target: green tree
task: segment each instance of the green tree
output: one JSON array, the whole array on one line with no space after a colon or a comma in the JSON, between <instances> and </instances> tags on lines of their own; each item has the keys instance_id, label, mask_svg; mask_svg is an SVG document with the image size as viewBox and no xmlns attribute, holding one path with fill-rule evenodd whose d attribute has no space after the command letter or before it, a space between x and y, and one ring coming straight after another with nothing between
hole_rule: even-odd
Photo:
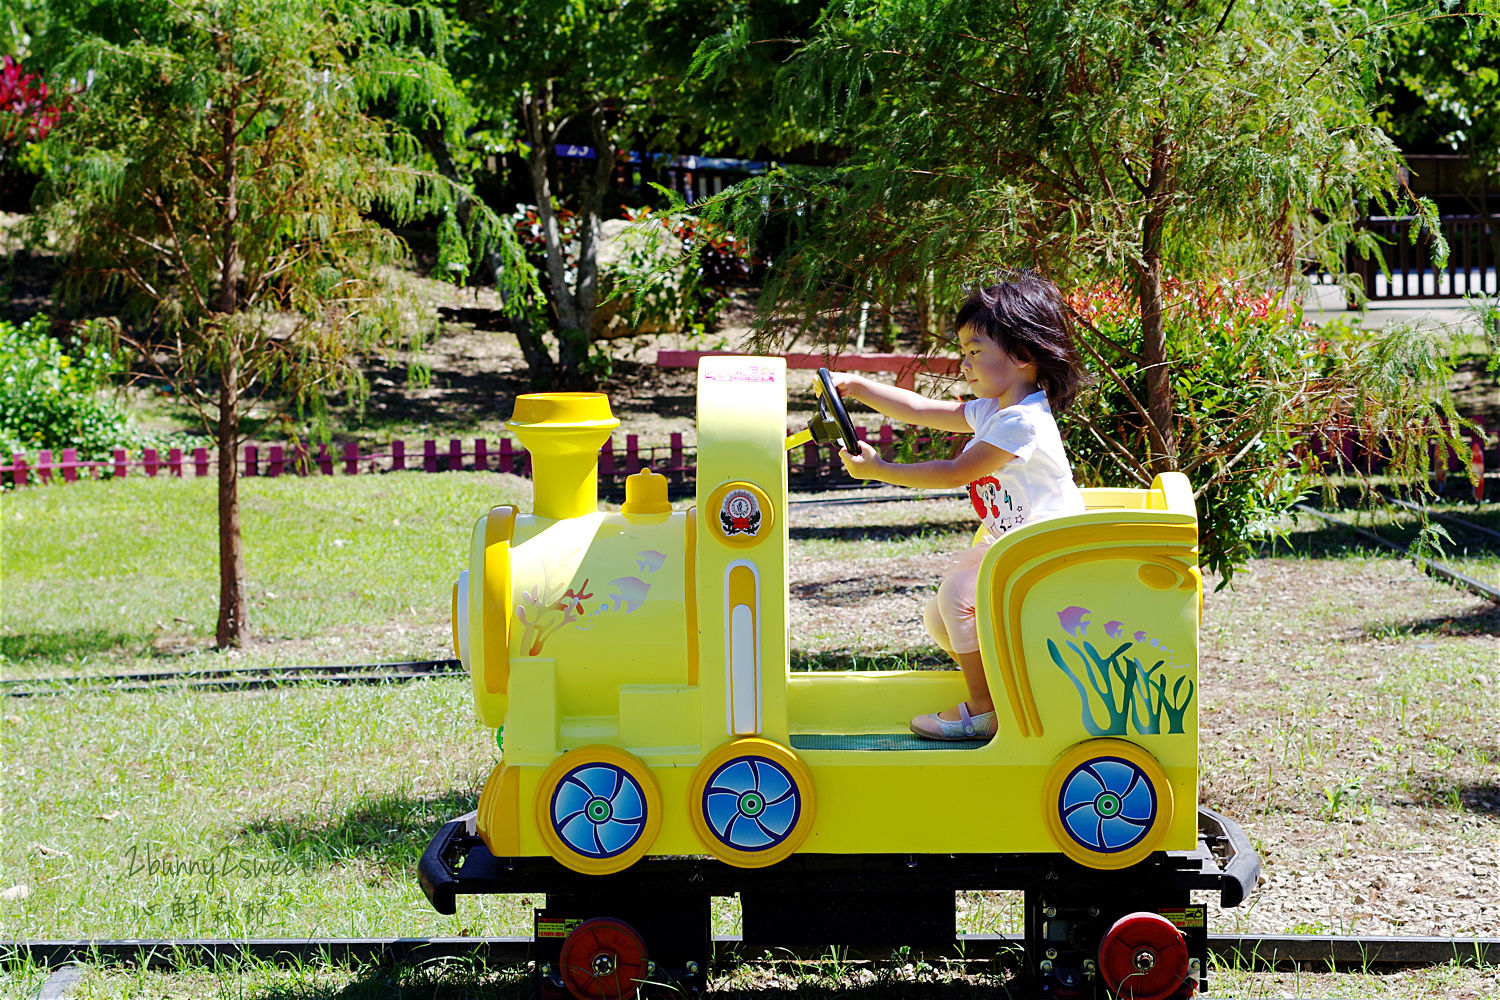
<instances>
[{"instance_id":1,"label":"green tree","mask_svg":"<svg viewBox=\"0 0 1500 1000\"><path fill-rule=\"evenodd\" d=\"M1177 3L1160 0L1110 0L1084 5L988 0L871 0L829 6L818 30L787 65L777 93L793 124L841 155L833 170L785 167L736 187L715 208L742 233L755 234L775 214L800 226L797 239L775 266L762 303L761 340L770 347L809 327L842 340L868 298L911 302L929 294L948 308L1001 267L1034 268L1066 289L1123 286L1135 318L1110 335L1077 313L1083 351L1115 409L1080 406L1071 445L1139 482L1169 469L1194 468L1208 508L1235 510L1205 546L1208 565L1232 571L1236 544L1257 517L1301 492L1295 477L1236 487L1263 491L1259 498L1223 495L1229 469L1243 466L1269 432L1296 420L1337 421L1356 408L1378 433L1425 421L1442 401L1442 362L1436 344L1412 339L1399 351L1293 352L1302 367L1286 370L1284 338L1257 339L1236 349L1273 351L1259 366L1268 405L1246 412L1195 413L1192 400L1179 399L1174 365L1207 362L1194 351L1193 332L1211 317L1179 314L1214 296L1169 294L1172 288L1243 282L1284 293L1312 268L1340 274L1347 245L1368 250L1374 238L1357 227L1371 205L1414 211L1435 228L1434 206L1406 203L1398 181L1400 154L1373 118L1374 86L1390 25L1372 19L1356 0ZM695 67L710 80L732 75L745 47L732 32L701 47ZM1227 372L1196 374L1194 382L1234 376ZM1201 434L1200 421L1219 421L1214 434ZM1390 391L1368 402L1362 389Z\"/></svg>"},{"instance_id":2,"label":"green tree","mask_svg":"<svg viewBox=\"0 0 1500 1000\"><path fill-rule=\"evenodd\" d=\"M388 267L405 256L400 239L371 219L377 211L401 223L454 202L454 186L422 165L420 147L407 129L371 112L377 106L408 118L432 107L448 122L463 123L462 101L443 69L405 40L434 35L429 12L398 3L351 0L189 0L170 4L57 0L34 51L61 76L94 81L49 139L50 168L36 230L56 233L68 250L70 292L115 297L138 316L145 332L136 343L178 393L197 410L218 446L220 595L216 639L218 646L239 646L250 634L237 474L243 421L252 407L317 415L327 392L363 392L357 356L383 341L419 338L423 331Z\"/></svg>"},{"instance_id":3,"label":"green tree","mask_svg":"<svg viewBox=\"0 0 1500 1000\"><path fill-rule=\"evenodd\" d=\"M633 148L678 152L687 141L741 153L768 135L766 111L772 71L768 53L788 48L769 43L754 48L744 72L734 81L683 88L682 82L696 45L731 22L735 8L718 0L538 0L524 4L455 0L449 5L456 36L451 55L453 70L482 116L485 127L472 133L469 150L433 151L438 158L449 156L452 177L471 165L478 144L487 152L519 152L527 164L527 178L545 242L546 304L519 311L514 327L533 376L540 382L587 383L595 314L603 293L599 264L600 230L619 156ZM817 7L806 0L782 0L751 16L759 38L788 24L810 24ZM595 151L575 185L562 180L555 148L560 144L584 145ZM577 228L572 242L566 239L556 211L559 206L571 208ZM544 334L555 332L555 353Z\"/></svg>"},{"instance_id":4,"label":"green tree","mask_svg":"<svg viewBox=\"0 0 1500 1000\"><path fill-rule=\"evenodd\" d=\"M606 3L542 0L529 4L461 2L454 7L457 36L453 54L455 70L492 127L480 137L494 149L520 152L526 161L533 200L537 206L546 248L547 301L532 307L513 303L513 326L533 377L541 383L586 383L594 314L600 298L598 256L601 215L619 152L636 132L642 107L649 102L645 19L652 5L628 0ZM558 188L555 147L561 140L593 146L595 153L573 198L577 220L574 246L565 241L556 208L565 193ZM549 331L555 334L555 357L544 337Z\"/></svg>"},{"instance_id":5,"label":"green tree","mask_svg":"<svg viewBox=\"0 0 1500 1000\"><path fill-rule=\"evenodd\" d=\"M1500 259L1500 226L1495 225L1496 199L1500 197L1500 38L1494 18L1481 16L1458 7L1451 10L1440 8L1421 8L1392 36L1392 64L1382 80L1388 94L1379 119L1405 153L1455 153L1468 158L1461 179L1465 189L1460 193L1473 211L1486 221L1494 259Z\"/></svg>"},{"instance_id":6,"label":"green tree","mask_svg":"<svg viewBox=\"0 0 1500 1000\"><path fill-rule=\"evenodd\" d=\"M32 37L38 33L45 20L47 4L44 0L8 0L4 11L0 13L0 54L9 55L18 59L24 59L28 53Z\"/></svg>"}]
</instances>

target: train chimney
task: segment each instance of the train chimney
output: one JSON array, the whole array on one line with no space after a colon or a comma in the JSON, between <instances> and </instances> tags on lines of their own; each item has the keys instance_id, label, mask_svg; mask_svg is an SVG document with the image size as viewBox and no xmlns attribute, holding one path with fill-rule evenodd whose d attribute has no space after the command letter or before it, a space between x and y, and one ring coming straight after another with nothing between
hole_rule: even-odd
<instances>
[{"instance_id":1,"label":"train chimney","mask_svg":"<svg viewBox=\"0 0 1500 1000\"><path fill-rule=\"evenodd\" d=\"M534 514L554 521L596 512L598 452L620 421L613 417L606 394L595 392L552 392L525 394L517 398L514 413L507 425L531 454L534 486Z\"/></svg>"}]
</instances>

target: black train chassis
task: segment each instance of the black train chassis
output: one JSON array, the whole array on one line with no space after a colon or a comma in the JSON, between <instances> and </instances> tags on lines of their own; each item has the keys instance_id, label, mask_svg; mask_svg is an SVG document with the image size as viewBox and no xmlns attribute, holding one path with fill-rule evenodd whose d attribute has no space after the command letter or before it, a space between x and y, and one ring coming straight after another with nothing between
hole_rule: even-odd
<instances>
[{"instance_id":1,"label":"black train chassis","mask_svg":"<svg viewBox=\"0 0 1500 1000\"><path fill-rule=\"evenodd\" d=\"M841 855L795 854L768 868L737 868L706 856L652 856L615 875L587 875L574 872L549 857L495 858L463 818L446 824L428 846L418 867L422 888L438 913L454 914L458 894L546 894L546 906L536 911L536 964L545 986L567 934L583 920L606 916L631 924L648 950L655 975L691 989L701 986L711 948L710 899L739 894L745 950L812 945L933 948L957 944L955 891L997 889L1024 891L1026 964L1045 995L1084 997L1103 994L1096 971L1100 941L1119 917L1142 911L1159 913L1176 925L1186 939L1195 989L1202 990L1207 956L1206 907L1190 903L1192 890L1219 891L1221 907L1235 907L1250 894L1259 876L1260 862L1242 829L1227 817L1199 808L1199 843L1194 851L1158 852L1132 867L1111 871L1086 868L1058 855L981 854L961 855Z\"/></svg>"}]
</instances>

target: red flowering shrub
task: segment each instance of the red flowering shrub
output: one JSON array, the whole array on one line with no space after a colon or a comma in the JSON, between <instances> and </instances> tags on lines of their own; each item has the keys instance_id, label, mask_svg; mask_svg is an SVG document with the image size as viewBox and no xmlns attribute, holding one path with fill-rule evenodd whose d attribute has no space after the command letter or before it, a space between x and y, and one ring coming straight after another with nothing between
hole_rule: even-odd
<instances>
[{"instance_id":1,"label":"red flowering shrub","mask_svg":"<svg viewBox=\"0 0 1500 1000\"><path fill-rule=\"evenodd\" d=\"M66 109L66 103L54 102L51 90L36 74L24 73L19 63L7 54L0 63L0 160L4 160L8 153L26 143L41 140L55 127L61 115Z\"/></svg>"}]
</instances>

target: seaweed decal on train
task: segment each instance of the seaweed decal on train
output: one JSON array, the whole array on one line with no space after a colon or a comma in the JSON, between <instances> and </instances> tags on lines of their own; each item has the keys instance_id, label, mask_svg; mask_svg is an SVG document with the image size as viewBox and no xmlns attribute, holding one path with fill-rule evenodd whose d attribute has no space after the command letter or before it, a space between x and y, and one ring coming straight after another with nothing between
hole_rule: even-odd
<instances>
[{"instance_id":1,"label":"seaweed decal on train","mask_svg":"<svg viewBox=\"0 0 1500 1000\"><path fill-rule=\"evenodd\" d=\"M1185 673L1172 677L1174 671L1187 669L1184 665L1168 666L1167 658L1172 652L1140 629L1106 655L1087 638L1092 611L1079 606L1070 606L1057 614L1062 630L1075 638L1063 640L1081 668L1076 671L1055 640L1048 638L1047 647L1053 662L1067 675L1079 694L1081 723L1091 736L1156 735L1163 733L1162 723L1165 718L1166 734L1184 734L1186 715L1196 692L1193 679ZM1123 622L1112 620L1100 627L1106 640L1117 640L1124 630ZM1100 724L1093 708L1095 700L1102 708L1108 723ZM1145 660L1154 658L1155 662L1147 667ZM1139 649L1145 655L1129 655Z\"/></svg>"}]
</instances>

